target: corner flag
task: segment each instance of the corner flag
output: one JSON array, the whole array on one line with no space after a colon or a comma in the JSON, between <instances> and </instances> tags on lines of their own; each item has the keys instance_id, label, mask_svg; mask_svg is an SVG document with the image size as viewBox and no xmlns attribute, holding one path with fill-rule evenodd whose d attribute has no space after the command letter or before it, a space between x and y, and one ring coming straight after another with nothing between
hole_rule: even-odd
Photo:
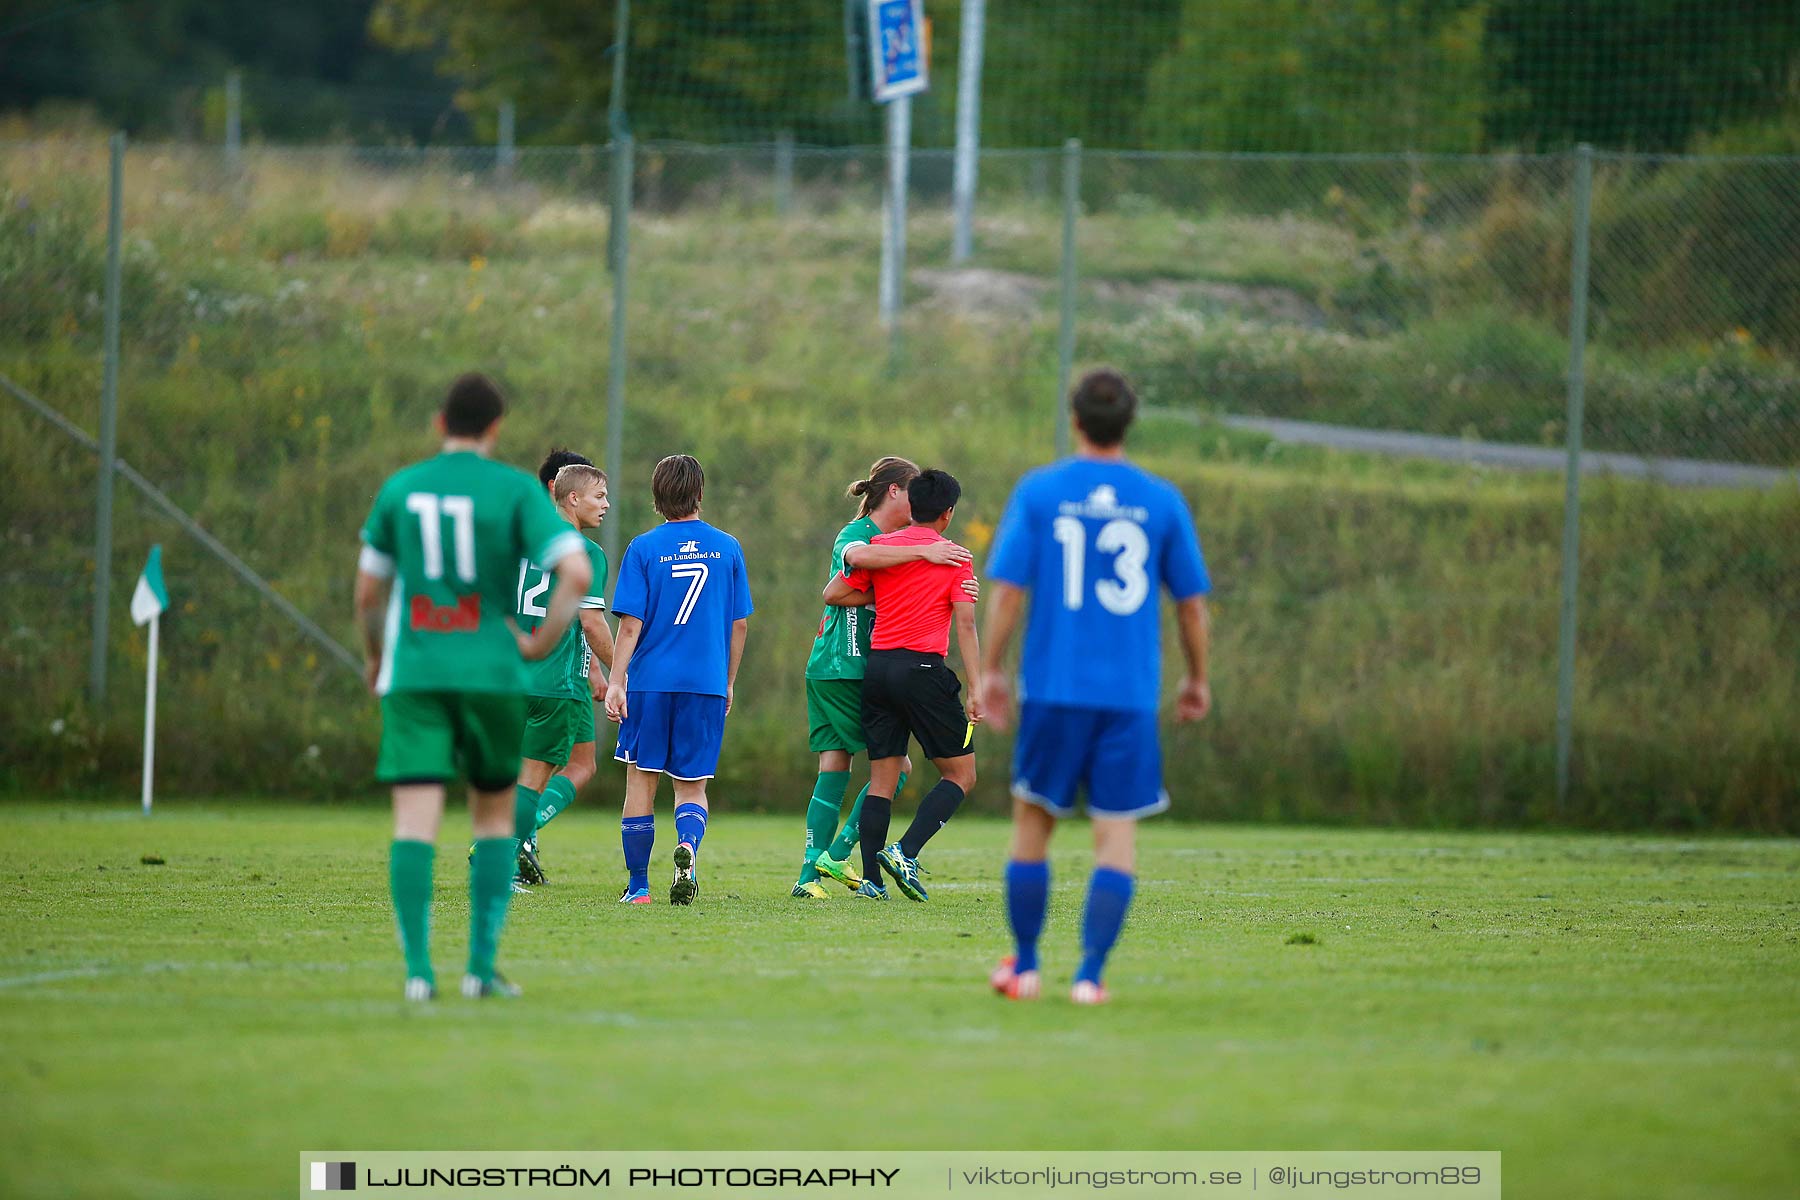
<instances>
[{"instance_id":1,"label":"corner flag","mask_svg":"<svg viewBox=\"0 0 1800 1200\"><path fill-rule=\"evenodd\" d=\"M130 606L131 617L136 625L143 626L168 608L168 600L162 572L160 543L152 546L147 562L137 582Z\"/></svg>"},{"instance_id":2,"label":"corner flag","mask_svg":"<svg viewBox=\"0 0 1800 1200\"><path fill-rule=\"evenodd\" d=\"M168 599L162 573L160 543L152 546L145 566L134 591L130 608L132 619L137 626L149 625L145 713L144 756L142 779L142 810L147 815L151 812L153 785L155 726L160 616L168 607Z\"/></svg>"}]
</instances>

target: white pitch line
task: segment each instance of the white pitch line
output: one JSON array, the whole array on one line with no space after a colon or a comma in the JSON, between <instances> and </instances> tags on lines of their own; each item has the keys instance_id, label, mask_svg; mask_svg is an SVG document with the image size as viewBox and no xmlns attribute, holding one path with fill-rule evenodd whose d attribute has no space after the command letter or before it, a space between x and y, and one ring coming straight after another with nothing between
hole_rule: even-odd
<instances>
[{"instance_id":1,"label":"white pitch line","mask_svg":"<svg viewBox=\"0 0 1800 1200\"><path fill-rule=\"evenodd\" d=\"M118 972L119 968L91 966L86 967L40 972L28 975L0 978L0 990L73 979L94 977Z\"/></svg>"}]
</instances>

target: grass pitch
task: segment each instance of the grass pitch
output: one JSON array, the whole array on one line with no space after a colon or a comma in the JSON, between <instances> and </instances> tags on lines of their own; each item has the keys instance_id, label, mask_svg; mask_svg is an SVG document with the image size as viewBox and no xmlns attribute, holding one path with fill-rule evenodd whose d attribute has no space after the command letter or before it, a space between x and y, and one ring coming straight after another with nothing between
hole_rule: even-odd
<instances>
[{"instance_id":1,"label":"grass pitch","mask_svg":"<svg viewBox=\"0 0 1800 1200\"><path fill-rule=\"evenodd\" d=\"M386 892L386 814L376 809L169 805L149 822L117 804L14 805L0 812L0 1128L0 1193L10 1197L287 1195L299 1149L930 1148L1501 1149L1508 1197L1746 1197L1790 1195L1800 1159L1800 845L1789 842L1146 825L1137 904L1110 973L1114 1004L1078 1011L1064 999L1088 861L1085 826L1064 829L1046 948L1053 995L1035 1006L1008 1005L987 994L984 975L1007 946L999 881L1005 826L959 820L927 851L932 903L789 900L801 820L721 813L704 844L701 900L686 911L665 904L672 829L662 814L652 908L621 908L617 820L591 800L548 828L542 846L552 885L515 903L500 961L528 991L523 1001L404 1007ZM440 849L435 951L443 991L453 991L466 942L465 818L451 817Z\"/></svg>"}]
</instances>

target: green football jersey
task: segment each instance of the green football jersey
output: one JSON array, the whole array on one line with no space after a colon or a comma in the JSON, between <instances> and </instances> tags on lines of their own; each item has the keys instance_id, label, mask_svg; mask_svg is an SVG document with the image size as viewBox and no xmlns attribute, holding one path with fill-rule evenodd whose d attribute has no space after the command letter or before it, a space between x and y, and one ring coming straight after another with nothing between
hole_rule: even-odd
<instances>
[{"instance_id":1,"label":"green football jersey","mask_svg":"<svg viewBox=\"0 0 1800 1200\"><path fill-rule=\"evenodd\" d=\"M559 515L535 477L471 451L446 452L397 472L381 487L363 532L362 570L392 579L377 690L380 694L427 691L524 693L526 668L507 622L514 607L514 586L521 558L553 564L580 550L585 540Z\"/></svg>"},{"instance_id":2,"label":"green football jersey","mask_svg":"<svg viewBox=\"0 0 1800 1200\"><path fill-rule=\"evenodd\" d=\"M556 650L543 660L527 663L528 681L526 692L531 696L545 698L590 699L589 681L592 656L578 617L571 623ZM554 582L554 575L529 559L520 560L516 604L516 621L524 631L534 631L546 617L549 594ZM582 610L604 611L606 607L607 560L601 548L584 536L582 540L592 565L593 581L578 607Z\"/></svg>"},{"instance_id":3,"label":"green football jersey","mask_svg":"<svg viewBox=\"0 0 1800 1200\"><path fill-rule=\"evenodd\" d=\"M826 605L805 673L808 679L862 679L875 617L874 608ZM831 568L834 575L843 573L844 555L851 546L869 543L883 531L869 517L858 517L841 530L834 544Z\"/></svg>"}]
</instances>

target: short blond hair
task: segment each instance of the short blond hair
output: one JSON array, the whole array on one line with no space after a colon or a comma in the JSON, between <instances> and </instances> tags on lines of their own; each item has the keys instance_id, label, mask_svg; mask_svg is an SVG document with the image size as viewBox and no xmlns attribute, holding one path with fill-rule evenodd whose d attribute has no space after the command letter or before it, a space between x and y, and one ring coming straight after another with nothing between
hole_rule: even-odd
<instances>
[{"instance_id":1,"label":"short blond hair","mask_svg":"<svg viewBox=\"0 0 1800 1200\"><path fill-rule=\"evenodd\" d=\"M603 484L607 482L606 473L591 464L573 463L559 469L552 482L552 493L556 502L560 504L576 493L587 489L598 483Z\"/></svg>"}]
</instances>

